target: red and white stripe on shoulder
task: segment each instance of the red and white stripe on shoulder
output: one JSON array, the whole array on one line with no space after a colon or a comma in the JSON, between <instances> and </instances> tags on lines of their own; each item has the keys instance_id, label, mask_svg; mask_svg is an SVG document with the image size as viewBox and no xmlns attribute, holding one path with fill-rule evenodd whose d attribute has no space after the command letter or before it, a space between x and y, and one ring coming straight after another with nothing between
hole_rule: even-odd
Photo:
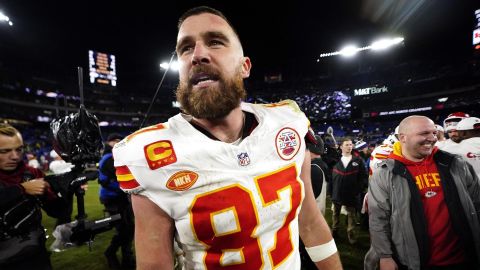
<instances>
[{"instance_id":1,"label":"red and white stripe on shoulder","mask_svg":"<svg viewBox=\"0 0 480 270\"><path fill-rule=\"evenodd\" d=\"M116 174L118 183L119 181L120 188L126 191L132 190L137 188L141 186L139 184L131 173L127 166L118 166L120 167L115 167L116 169Z\"/></svg>"}]
</instances>

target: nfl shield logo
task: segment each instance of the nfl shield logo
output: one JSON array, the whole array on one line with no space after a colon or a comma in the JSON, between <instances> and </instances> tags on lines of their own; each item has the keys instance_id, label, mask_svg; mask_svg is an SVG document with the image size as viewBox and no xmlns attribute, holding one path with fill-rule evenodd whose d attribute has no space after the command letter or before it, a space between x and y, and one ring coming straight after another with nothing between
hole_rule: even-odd
<instances>
[{"instance_id":1,"label":"nfl shield logo","mask_svg":"<svg viewBox=\"0 0 480 270\"><path fill-rule=\"evenodd\" d=\"M250 164L250 159L247 153L246 152L242 152L244 153L241 153L237 155L238 161L240 166L246 166Z\"/></svg>"}]
</instances>

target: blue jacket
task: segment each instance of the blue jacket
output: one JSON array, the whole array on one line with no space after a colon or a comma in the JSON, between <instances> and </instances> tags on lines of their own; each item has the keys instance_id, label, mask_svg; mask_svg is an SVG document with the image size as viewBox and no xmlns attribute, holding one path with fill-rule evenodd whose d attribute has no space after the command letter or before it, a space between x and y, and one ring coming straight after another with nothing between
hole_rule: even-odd
<instances>
[{"instance_id":1,"label":"blue jacket","mask_svg":"<svg viewBox=\"0 0 480 270\"><path fill-rule=\"evenodd\" d=\"M125 193L120 189L119 184L116 177L111 147L107 145L105 148L105 151L99 163L99 176L98 180L101 185L100 194L100 200L102 201L108 199L113 199L118 198L121 196L125 196Z\"/></svg>"}]
</instances>

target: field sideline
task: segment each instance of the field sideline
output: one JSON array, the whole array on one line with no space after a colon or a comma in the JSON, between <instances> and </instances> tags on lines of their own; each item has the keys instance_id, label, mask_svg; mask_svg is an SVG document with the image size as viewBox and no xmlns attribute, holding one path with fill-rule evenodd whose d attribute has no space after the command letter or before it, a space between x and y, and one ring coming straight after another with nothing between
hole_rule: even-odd
<instances>
[{"instance_id":1,"label":"field sideline","mask_svg":"<svg viewBox=\"0 0 480 270\"><path fill-rule=\"evenodd\" d=\"M92 245L92 249L90 252L88 245L84 245L68 249L62 252L53 252L51 257L53 269L58 270L68 269L69 270L106 270L108 267L103 252L107 247L114 232L113 230L97 235ZM369 241L368 232L357 228L357 243L354 247L348 243L345 228L345 221L346 217L342 215L340 235L336 240L340 253L343 266L345 270L358 270L363 269L363 258L369 247ZM85 209L88 216L88 220L96 220L104 217L103 206L99 201L98 195L99 189L99 184L95 181L90 181L88 189L85 196ZM47 248L53 241L52 230L56 221L45 214L43 216L43 224L47 230L49 237L47 241ZM327 209L326 216L327 221L331 224L331 211ZM74 216L76 213L76 201L74 207ZM331 205L327 202L327 206Z\"/></svg>"}]
</instances>

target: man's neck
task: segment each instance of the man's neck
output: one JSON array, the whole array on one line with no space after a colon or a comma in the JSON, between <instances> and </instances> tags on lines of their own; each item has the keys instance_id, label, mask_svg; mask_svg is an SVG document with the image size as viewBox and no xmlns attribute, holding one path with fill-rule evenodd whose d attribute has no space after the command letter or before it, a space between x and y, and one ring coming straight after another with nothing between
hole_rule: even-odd
<instances>
[{"instance_id":1,"label":"man's neck","mask_svg":"<svg viewBox=\"0 0 480 270\"><path fill-rule=\"evenodd\" d=\"M353 155L350 153L342 153L342 156L345 157L350 157Z\"/></svg>"},{"instance_id":2,"label":"man's neck","mask_svg":"<svg viewBox=\"0 0 480 270\"><path fill-rule=\"evenodd\" d=\"M406 152L403 148L402 150L402 154L404 158L413 162L420 162L424 160L426 158L424 157L416 157L412 155L409 154L407 150Z\"/></svg>"},{"instance_id":3,"label":"man's neck","mask_svg":"<svg viewBox=\"0 0 480 270\"><path fill-rule=\"evenodd\" d=\"M199 125L218 139L223 142L230 143L234 142L239 139L242 135L244 125L245 117L243 112L239 106L233 110L226 116L222 118L218 119L201 119L193 118L194 122Z\"/></svg>"}]
</instances>

